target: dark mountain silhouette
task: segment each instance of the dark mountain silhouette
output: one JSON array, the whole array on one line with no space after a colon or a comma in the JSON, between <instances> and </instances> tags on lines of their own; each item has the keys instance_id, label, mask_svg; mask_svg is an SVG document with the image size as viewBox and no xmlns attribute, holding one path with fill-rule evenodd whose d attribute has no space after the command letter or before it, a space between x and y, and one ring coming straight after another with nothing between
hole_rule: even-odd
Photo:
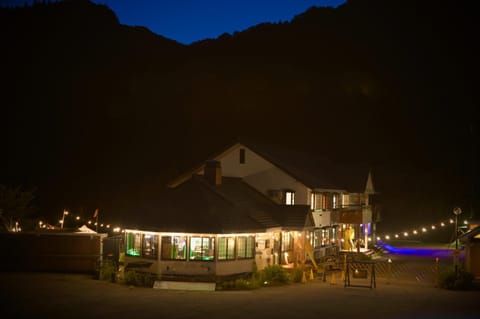
<instances>
[{"instance_id":1,"label":"dark mountain silhouette","mask_svg":"<svg viewBox=\"0 0 480 319\"><path fill-rule=\"evenodd\" d=\"M158 194L168 179L204 159L219 149L241 137L325 156L344 164L360 162L373 168L377 189L383 193L384 221L406 224L413 217L432 221L449 215L454 204L472 213L471 200L478 197L478 124L474 111L474 81L477 67L475 43L478 15L469 1L448 2L356 0L336 8L312 8L288 22L260 24L249 29L184 46L139 27L124 27L107 7L84 1L68 1L11 9L0 9L2 88L2 109L5 134L1 183L30 185L39 187L38 206L45 215L68 207L89 212L99 205L111 217L126 213L141 213L141 207Z\"/></svg>"}]
</instances>

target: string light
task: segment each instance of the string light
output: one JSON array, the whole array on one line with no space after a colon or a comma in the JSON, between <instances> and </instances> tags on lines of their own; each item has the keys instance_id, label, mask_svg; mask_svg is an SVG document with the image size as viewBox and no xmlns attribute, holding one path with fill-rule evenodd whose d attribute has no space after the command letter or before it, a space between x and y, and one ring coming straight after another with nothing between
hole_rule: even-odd
<instances>
[{"instance_id":1,"label":"string light","mask_svg":"<svg viewBox=\"0 0 480 319\"><path fill-rule=\"evenodd\" d=\"M427 233L429 228L432 228L430 229L435 230L440 229L436 226L438 225L441 227L445 227L447 223L442 221L436 225L431 223L430 227L422 227L418 229L420 229L422 233ZM399 238L401 234L404 237L409 237L410 232L406 231L403 231L403 232L399 234L399 233L396 234L392 237ZM383 238L388 241L391 237L390 235L381 235L377 237L377 240L381 240ZM411 234L415 235L419 235L419 230L415 229L411 230ZM452 224L454 223L454 219L449 219L448 223ZM468 220L464 220L463 224L468 225Z\"/></svg>"}]
</instances>

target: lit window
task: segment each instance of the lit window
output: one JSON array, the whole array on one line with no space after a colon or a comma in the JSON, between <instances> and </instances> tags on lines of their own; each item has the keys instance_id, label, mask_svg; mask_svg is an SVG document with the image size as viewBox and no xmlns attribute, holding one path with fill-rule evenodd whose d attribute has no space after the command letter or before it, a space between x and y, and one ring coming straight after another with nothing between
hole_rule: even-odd
<instances>
[{"instance_id":1,"label":"lit window","mask_svg":"<svg viewBox=\"0 0 480 319\"><path fill-rule=\"evenodd\" d=\"M282 251L285 252L292 251L294 246L294 236L292 236L291 232L283 232L282 235Z\"/></svg>"},{"instance_id":2,"label":"lit window","mask_svg":"<svg viewBox=\"0 0 480 319\"><path fill-rule=\"evenodd\" d=\"M235 259L235 238L233 237L220 237L218 241L218 260L231 260Z\"/></svg>"},{"instance_id":3,"label":"lit window","mask_svg":"<svg viewBox=\"0 0 480 319\"><path fill-rule=\"evenodd\" d=\"M292 191L286 191L285 194L285 204L288 205L294 205L295 201L295 193Z\"/></svg>"},{"instance_id":4,"label":"lit window","mask_svg":"<svg viewBox=\"0 0 480 319\"><path fill-rule=\"evenodd\" d=\"M315 208L315 195L312 191L311 195L311 199L310 206L311 210L314 210Z\"/></svg>"},{"instance_id":5,"label":"lit window","mask_svg":"<svg viewBox=\"0 0 480 319\"><path fill-rule=\"evenodd\" d=\"M141 254L141 234L130 233L126 233L126 255L131 256L140 256Z\"/></svg>"},{"instance_id":6,"label":"lit window","mask_svg":"<svg viewBox=\"0 0 480 319\"><path fill-rule=\"evenodd\" d=\"M242 236L237 238L237 257L240 259L249 259L254 258L255 254L255 237L253 236Z\"/></svg>"},{"instance_id":7,"label":"lit window","mask_svg":"<svg viewBox=\"0 0 480 319\"><path fill-rule=\"evenodd\" d=\"M189 259L191 260L210 261L214 260L215 238L211 237L190 237L190 250Z\"/></svg>"},{"instance_id":8,"label":"lit window","mask_svg":"<svg viewBox=\"0 0 480 319\"><path fill-rule=\"evenodd\" d=\"M164 260L185 260L186 258L187 236L162 236L162 249L161 258Z\"/></svg>"},{"instance_id":9,"label":"lit window","mask_svg":"<svg viewBox=\"0 0 480 319\"><path fill-rule=\"evenodd\" d=\"M143 235L142 252L142 257L154 259L156 259L158 255L158 235L145 234Z\"/></svg>"},{"instance_id":10,"label":"lit window","mask_svg":"<svg viewBox=\"0 0 480 319\"><path fill-rule=\"evenodd\" d=\"M322 194L322 207L320 207L324 210L326 210L328 207L328 199L327 194Z\"/></svg>"}]
</instances>

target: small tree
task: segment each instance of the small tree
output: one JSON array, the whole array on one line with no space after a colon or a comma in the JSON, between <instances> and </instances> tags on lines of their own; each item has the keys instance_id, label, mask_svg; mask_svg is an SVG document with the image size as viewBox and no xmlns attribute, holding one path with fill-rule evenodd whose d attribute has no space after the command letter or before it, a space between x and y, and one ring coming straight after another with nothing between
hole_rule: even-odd
<instances>
[{"instance_id":1,"label":"small tree","mask_svg":"<svg viewBox=\"0 0 480 319\"><path fill-rule=\"evenodd\" d=\"M21 186L13 187L4 185L0 185L0 222L8 231L12 231L15 226L15 222L19 221L32 211L31 203L34 198L34 190L28 191L21 190Z\"/></svg>"}]
</instances>

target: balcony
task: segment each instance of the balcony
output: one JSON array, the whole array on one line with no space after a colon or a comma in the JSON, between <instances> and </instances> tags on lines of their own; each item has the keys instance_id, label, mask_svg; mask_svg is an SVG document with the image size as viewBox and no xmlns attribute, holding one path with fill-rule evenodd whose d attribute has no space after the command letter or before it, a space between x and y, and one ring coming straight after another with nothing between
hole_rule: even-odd
<instances>
[{"instance_id":1,"label":"balcony","mask_svg":"<svg viewBox=\"0 0 480 319\"><path fill-rule=\"evenodd\" d=\"M346 206L348 207L337 208L332 210L331 215L331 224L366 224L372 222L372 211L371 206Z\"/></svg>"}]
</instances>

